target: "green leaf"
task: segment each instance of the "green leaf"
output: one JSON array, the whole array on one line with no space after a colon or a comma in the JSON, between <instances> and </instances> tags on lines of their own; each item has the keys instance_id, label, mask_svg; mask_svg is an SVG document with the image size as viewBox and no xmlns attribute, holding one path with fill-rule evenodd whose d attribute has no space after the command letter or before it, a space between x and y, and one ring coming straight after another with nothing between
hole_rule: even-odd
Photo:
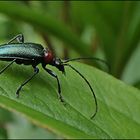
<instances>
[{"instance_id":1,"label":"green leaf","mask_svg":"<svg viewBox=\"0 0 140 140\"><path fill-rule=\"evenodd\" d=\"M50 66L48 67L56 72L61 82L62 92L63 97L65 101L66 105L64 105L58 100L57 95L57 84L55 80L44 71L40 67L40 73L29 83L25 86L21 92L20 98L16 100L15 94L16 88L33 72L28 67L20 66L14 66L1 75L0 86L0 106L13 111L19 112L28 118L34 123L40 126L48 129L64 138L140 138L140 132L139 134L140 126L140 113L139 109L140 103L140 92L135 88L129 86L109 75L90 66L84 64L76 63L71 63L74 67L80 71L88 80L92 86L97 97L99 110L97 114L93 120L89 119L93 113L95 106L92 95L88 87L84 81L80 78L78 74L73 71L69 68L66 68L66 76L63 75L53 67Z\"/></svg>"},{"instance_id":2,"label":"green leaf","mask_svg":"<svg viewBox=\"0 0 140 140\"><path fill-rule=\"evenodd\" d=\"M8 122L7 129L8 135L8 139L47 139L45 138L50 139L56 139L60 138L59 139L61 138L59 137L53 133L37 126L31 123L26 119L17 113L13 113L15 114L12 114L14 118L14 121L9 123Z\"/></svg>"}]
</instances>

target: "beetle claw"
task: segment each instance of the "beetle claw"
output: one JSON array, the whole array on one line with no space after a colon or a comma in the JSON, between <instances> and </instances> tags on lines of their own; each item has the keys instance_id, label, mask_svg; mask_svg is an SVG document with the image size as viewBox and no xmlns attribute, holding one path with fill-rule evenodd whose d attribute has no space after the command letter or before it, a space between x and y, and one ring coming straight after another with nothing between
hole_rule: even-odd
<instances>
[{"instance_id":1,"label":"beetle claw","mask_svg":"<svg viewBox=\"0 0 140 140\"><path fill-rule=\"evenodd\" d=\"M59 98L60 102L65 106L66 104L63 98Z\"/></svg>"},{"instance_id":2,"label":"beetle claw","mask_svg":"<svg viewBox=\"0 0 140 140\"><path fill-rule=\"evenodd\" d=\"M64 103L64 99L61 97L59 97L60 102Z\"/></svg>"},{"instance_id":3,"label":"beetle claw","mask_svg":"<svg viewBox=\"0 0 140 140\"><path fill-rule=\"evenodd\" d=\"M16 98L19 98L19 93L16 93Z\"/></svg>"},{"instance_id":4,"label":"beetle claw","mask_svg":"<svg viewBox=\"0 0 140 140\"><path fill-rule=\"evenodd\" d=\"M16 91L16 97L19 98L19 94L20 88Z\"/></svg>"}]
</instances>

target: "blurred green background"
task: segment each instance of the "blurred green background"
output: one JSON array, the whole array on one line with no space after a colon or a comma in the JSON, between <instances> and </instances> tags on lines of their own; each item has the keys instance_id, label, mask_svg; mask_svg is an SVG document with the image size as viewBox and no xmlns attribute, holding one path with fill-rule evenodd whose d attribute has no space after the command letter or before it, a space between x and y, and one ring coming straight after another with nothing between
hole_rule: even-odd
<instances>
[{"instance_id":1,"label":"blurred green background","mask_svg":"<svg viewBox=\"0 0 140 140\"><path fill-rule=\"evenodd\" d=\"M140 67L139 63L140 55L140 48L139 44L140 38L140 1L131 1L92 1L94 2L88 1L42 1L13 1L11 2L0 2L0 43L2 44L8 42L11 38L22 32L25 38L25 42L33 42L42 44L45 47L49 47L53 51L55 55L63 59L86 56L97 57L106 60L110 64L111 68L111 72L110 74L116 77L133 86L140 88ZM31 124L26 120L16 114L13 114L2 109L0 111L0 138L59 138L59 137L46 130L37 127ZM105 70L104 66L98 66ZM90 65L94 65L91 62Z\"/></svg>"}]
</instances>

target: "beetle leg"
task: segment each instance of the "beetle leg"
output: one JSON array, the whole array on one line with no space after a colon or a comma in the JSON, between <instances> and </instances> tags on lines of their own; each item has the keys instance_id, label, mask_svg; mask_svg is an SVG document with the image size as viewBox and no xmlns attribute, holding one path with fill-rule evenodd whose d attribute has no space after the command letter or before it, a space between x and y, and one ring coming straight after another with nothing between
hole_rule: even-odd
<instances>
[{"instance_id":1,"label":"beetle leg","mask_svg":"<svg viewBox=\"0 0 140 140\"><path fill-rule=\"evenodd\" d=\"M19 34L17 35L8 42L7 44L9 44L16 40L17 40L18 43L24 43L24 38L23 34Z\"/></svg>"},{"instance_id":2,"label":"beetle leg","mask_svg":"<svg viewBox=\"0 0 140 140\"><path fill-rule=\"evenodd\" d=\"M49 74L55 78L56 78L58 86L58 97L62 103L63 102L65 101L63 99L61 93L60 83L57 75L52 71L51 70L44 67L43 67Z\"/></svg>"},{"instance_id":3,"label":"beetle leg","mask_svg":"<svg viewBox=\"0 0 140 140\"><path fill-rule=\"evenodd\" d=\"M16 60L15 58L13 61L3 68L0 72L1 75L10 65L12 65Z\"/></svg>"},{"instance_id":4,"label":"beetle leg","mask_svg":"<svg viewBox=\"0 0 140 140\"><path fill-rule=\"evenodd\" d=\"M34 67L34 72L32 76L30 77L24 82L20 85L16 92L17 97L19 97L19 93L23 86L29 82L35 75L39 73L39 69L36 67Z\"/></svg>"}]
</instances>

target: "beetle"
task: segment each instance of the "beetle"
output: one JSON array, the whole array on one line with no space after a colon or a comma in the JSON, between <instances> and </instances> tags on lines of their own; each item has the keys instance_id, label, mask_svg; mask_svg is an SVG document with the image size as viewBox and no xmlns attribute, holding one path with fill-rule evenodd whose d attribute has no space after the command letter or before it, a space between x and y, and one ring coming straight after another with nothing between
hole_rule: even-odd
<instances>
[{"instance_id":1,"label":"beetle","mask_svg":"<svg viewBox=\"0 0 140 140\"><path fill-rule=\"evenodd\" d=\"M98 58L93 57L91 58L76 58L64 60L62 60L59 58L55 57L51 51L47 48L43 48L43 46L39 44L33 43L28 43L30 42L25 43L23 34L18 34L18 35L11 39L8 43L1 45L0 46L0 60L5 61L12 61L0 71L0 75L1 74L11 65L15 62L15 63L19 64L30 65L32 66L34 71L32 75L19 86L16 92L17 97L19 97L19 94L22 88L34 77L39 73L39 68L36 66L41 63L42 64L42 68L53 77L56 79L58 87L58 97L62 103L63 101L64 103L63 97L62 99L60 84L58 76L51 70L47 68L46 67L47 64L54 66L60 71L64 74L65 74L65 66L67 66L74 70L77 73L83 78L89 87L93 95L95 101L95 105L96 105L94 114L90 117L93 118L96 114L98 109L97 100L94 92L88 80L76 69L71 65L67 62L83 59L90 59L99 60L99 61L104 63L107 64L106 61L103 60ZM14 41L17 41L17 43L14 43Z\"/></svg>"}]
</instances>

